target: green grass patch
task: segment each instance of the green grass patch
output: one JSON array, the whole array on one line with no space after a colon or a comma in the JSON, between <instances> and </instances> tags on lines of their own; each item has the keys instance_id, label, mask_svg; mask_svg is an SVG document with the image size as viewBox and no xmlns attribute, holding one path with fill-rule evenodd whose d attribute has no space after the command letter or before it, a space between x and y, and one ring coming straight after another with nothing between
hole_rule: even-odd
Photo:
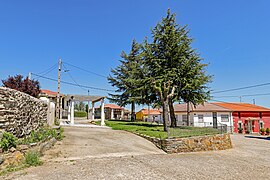
<instances>
[{"instance_id":1,"label":"green grass patch","mask_svg":"<svg viewBox=\"0 0 270 180\"><path fill-rule=\"evenodd\" d=\"M3 176L9 173L21 170L26 168L29 167L27 164L21 163L23 164L21 164L17 166L9 166L6 168L0 171L0 176Z\"/></svg>"},{"instance_id":2,"label":"green grass patch","mask_svg":"<svg viewBox=\"0 0 270 180\"><path fill-rule=\"evenodd\" d=\"M168 133L163 131L163 126L161 125L153 124L146 122L135 122L125 121L107 120L109 121L105 121L106 125L110 127L115 130L123 130L131 132L134 132L146 135L163 139L177 137L183 138L184 137L200 136L209 135L219 134L220 132L216 129L212 128L198 127L184 127L170 128L170 134L168 137Z\"/></svg>"},{"instance_id":3,"label":"green grass patch","mask_svg":"<svg viewBox=\"0 0 270 180\"><path fill-rule=\"evenodd\" d=\"M42 161L40 160L40 156L38 152L32 151L30 151L26 153L25 156L25 164L27 164L29 166L37 166L42 164Z\"/></svg>"}]
</instances>

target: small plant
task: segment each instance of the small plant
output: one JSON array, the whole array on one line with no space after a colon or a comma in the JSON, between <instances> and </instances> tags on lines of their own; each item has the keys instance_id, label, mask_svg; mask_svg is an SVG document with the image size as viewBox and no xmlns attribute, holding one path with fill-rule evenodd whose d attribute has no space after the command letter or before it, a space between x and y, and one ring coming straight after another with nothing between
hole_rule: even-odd
<instances>
[{"instance_id":1,"label":"small plant","mask_svg":"<svg viewBox=\"0 0 270 180\"><path fill-rule=\"evenodd\" d=\"M47 127L43 127L39 129L31 132L30 135L21 139L19 139L18 143L21 144L29 144L47 140L54 137L54 138L58 140L62 140L64 136L63 135L63 129L61 126L59 130L58 130Z\"/></svg>"},{"instance_id":2,"label":"small plant","mask_svg":"<svg viewBox=\"0 0 270 180\"><path fill-rule=\"evenodd\" d=\"M242 133L243 132L243 128L238 128L238 133Z\"/></svg>"},{"instance_id":3,"label":"small plant","mask_svg":"<svg viewBox=\"0 0 270 180\"><path fill-rule=\"evenodd\" d=\"M264 135L265 133L265 129L263 128L260 129L261 135Z\"/></svg>"},{"instance_id":4,"label":"small plant","mask_svg":"<svg viewBox=\"0 0 270 180\"><path fill-rule=\"evenodd\" d=\"M266 134L269 135L270 133L270 128L266 128Z\"/></svg>"},{"instance_id":5,"label":"small plant","mask_svg":"<svg viewBox=\"0 0 270 180\"><path fill-rule=\"evenodd\" d=\"M246 130L246 134L250 134L250 131L248 130Z\"/></svg>"},{"instance_id":6,"label":"small plant","mask_svg":"<svg viewBox=\"0 0 270 180\"><path fill-rule=\"evenodd\" d=\"M39 153L38 153L34 151L30 151L26 153L25 156L25 164L29 165L30 166L37 166L42 164L42 160L41 162L40 157Z\"/></svg>"},{"instance_id":7,"label":"small plant","mask_svg":"<svg viewBox=\"0 0 270 180\"><path fill-rule=\"evenodd\" d=\"M16 148L17 140L17 139L13 134L6 132L5 133L4 131L3 136L0 142L1 148L5 151L6 151L11 148L13 147Z\"/></svg>"}]
</instances>

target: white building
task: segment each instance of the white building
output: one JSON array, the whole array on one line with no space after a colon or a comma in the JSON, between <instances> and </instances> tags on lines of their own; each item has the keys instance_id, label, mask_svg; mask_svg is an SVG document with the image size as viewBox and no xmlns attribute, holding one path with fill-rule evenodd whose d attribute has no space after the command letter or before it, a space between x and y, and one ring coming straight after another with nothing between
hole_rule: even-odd
<instances>
[{"instance_id":1,"label":"white building","mask_svg":"<svg viewBox=\"0 0 270 180\"><path fill-rule=\"evenodd\" d=\"M229 132L232 132L233 126L233 124L232 111L212 103L204 103L204 105L199 105L195 107L194 106L190 104L189 107L189 124L190 126L199 127L208 127L221 128L225 129ZM188 125L187 113L188 107L187 109L187 104L176 104L174 107L177 122L177 126L184 126Z\"/></svg>"}]
</instances>

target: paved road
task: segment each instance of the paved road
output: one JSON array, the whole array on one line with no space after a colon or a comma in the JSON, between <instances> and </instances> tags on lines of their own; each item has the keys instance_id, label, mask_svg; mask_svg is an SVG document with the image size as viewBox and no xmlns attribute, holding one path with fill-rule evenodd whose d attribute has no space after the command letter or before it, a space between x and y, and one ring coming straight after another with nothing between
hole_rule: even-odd
<instances>
[{"instance_id":1,"label":"paved road","mask_svg":"<svg viewBox=\"0 0 270 180\"><path fill-rule=\"evenodd\" d=\"M41 166L27 169L13 174L6 177L6 179L59 179L63 179L67 180L72 179L165 179L268 179L270 176L270 139L249 138L239 135L232 135L234 148L230 150L206 152L191 153L168 155L159 150L149 142L132 134L126 132L107 129L71 128L65 128L66 138L52 150L48 151L44 158L49 159Z\"/></svg>"}]
</instances>

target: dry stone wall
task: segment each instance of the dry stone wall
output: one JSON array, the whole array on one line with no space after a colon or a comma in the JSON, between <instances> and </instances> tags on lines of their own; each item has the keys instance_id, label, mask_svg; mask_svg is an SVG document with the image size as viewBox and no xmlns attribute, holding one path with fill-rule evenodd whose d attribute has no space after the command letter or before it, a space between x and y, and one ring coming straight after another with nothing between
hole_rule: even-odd
<instances>
[{"instance_id":1,"label":"dry stone wall","mask_svg":"<svg viewBox=\"0 0 270 180\"><path fill-rule=\"evenodd\" d=\"M28 135L31 131L36 129L43 125L47 122L47 104L42 101L27 94L8 88L0 87L0 129L11 133L18 137L21 137L25 135Z\"/></svg>"},{"instance_id":2,"label":"dry stone wall","mask_svg":"<svg viewBox=\"0 0 270 180\"><path fill-rule=\"evenodd\" d=\"M141 136L147 139L152 142L158 147L170 154L173 153L191 152L204 151L219 150L223 150L232 148L232 144L230 136L230 134L222 134L203 136L198 136L186 138L180 138L164 139L164 140L157 138L152 137L139 134Z\"/></svg>"}]
</instances>

